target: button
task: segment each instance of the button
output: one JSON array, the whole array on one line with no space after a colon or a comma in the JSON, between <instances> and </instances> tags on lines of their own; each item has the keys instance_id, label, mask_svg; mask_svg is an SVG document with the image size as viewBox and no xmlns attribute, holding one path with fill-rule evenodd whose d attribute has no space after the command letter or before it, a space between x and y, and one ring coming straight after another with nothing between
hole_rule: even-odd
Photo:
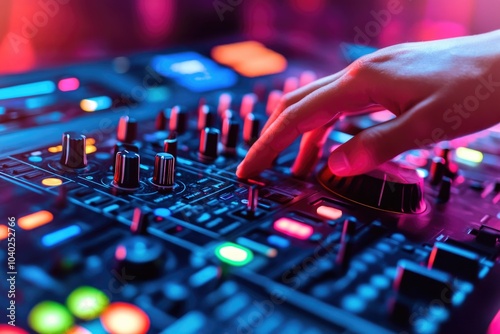
<instances>
[{"instance_id":1,"label":"button","mask_svg":"<svg viewBox=\"0 0 500 334\"><path fill-rule=\"evenodd\" d=\"M25 230L31 230L47 224L54 220L54 216L50 211L42 210L19 218L18 221L18 226Z\"/></svg>"},{"instance_id":2,"label":"button","mask_svg":"<svg viewBox=\"0 0 500 334\"><path fill-rule=\"evenodd\" d=\"M110 333L131 334L147 334L150 327L150 320L147 314L141 309L135 305L123 302L114 302L108 306L101 316L101 322L105 330Z\"/></svg>"},{"instance_id":3,"label":"button","mask_svg":"<svg viewBox=\"0 0 500 334\"><path fill-rule=\"evenodd\" d=\"M31 310L28 316L28 323L33 330L38 333L65 333L72 327L74 320L71 314L66 307L59 303L51 301L43 301L34 306Z\"/></svg>"},{"instance_id":4,"label":"button","mask_svg":"<svg viewBox=\"0 0 500 334\"><path fill-rule=\"evenodd\" d=\"M457 247L452 245L436 241L429 257L428 268L437 269L444 271L463 279L472 281L477 279L480 270L479 261L479 256L475 253Z\"/></svg>"},{"instance_id":5,"label":"button","mask_svg":"<svg viewBox=\"0 0 500 334\"><path fill-rule=\"evenodd\" d=\"M362 298L356 295L347 295L342 298L341 303L342 308L350 312L354 313L358 313L363 312L366 308L366 301Z\"/></svg>"},{"instance_id":6,"label":"button","mask_svg":"<svg viewBox=\"0 0 500 334\"><path fill-rule=\"evenodd\" d=\"M398 293L413 299L419 299L427 302L435 299L440 300L443 298L447 298L451 299L452 292L451 281L451 277L447 274L440 271L428 269L417 264L406 260L400 260L398 263L397 272L393 287Z\"/></svg>"},{"instance_id":7,"label":"button","mask_svg":"<svg viewBox=\"0 0 500 334\"><path fill-rule=\"evenodd\" d=\"M72 291L68 296L66 303L70 311L79 318L88 321L97 318L106 308L109 304L109 300L105 293L100 290L90 286L81 286Z\"/></svg>"},{"instance_id":8,"label":"button","mask_svg":"<svg viewBox=\"0 0 500 334\"><path fill-rule=\"evenodd\" d=\"M283 217L275 221L272 227L277 231L301 240L307 240L312 235L314 231L311 226L292 219L287 217Z\"/></svg>"},{"instance_id":9,"label":"button","mask_svg":"<svg viewBox=\"0 0 500 334\"><path fill-rule=\"evenodd\" d=\"M331 220L335 220L339 219L342 215L342 211L339 209L333 207L322 205L323 206L319 206L316 210L316 213L324 218Z\"/></svg>"},{"instance_id":10,"label":"button","mask_svg":"<svg viewBox=\"0 0 500 334\"><path fill-rule=\"evenodd\" d=\"M247 264L252 261L253 257L253 253L248 249L239 245L229 242L221 244L215 249L215 254L219 260L225 263L235 266L242 266Z\"/></svg>"}]
</instances>

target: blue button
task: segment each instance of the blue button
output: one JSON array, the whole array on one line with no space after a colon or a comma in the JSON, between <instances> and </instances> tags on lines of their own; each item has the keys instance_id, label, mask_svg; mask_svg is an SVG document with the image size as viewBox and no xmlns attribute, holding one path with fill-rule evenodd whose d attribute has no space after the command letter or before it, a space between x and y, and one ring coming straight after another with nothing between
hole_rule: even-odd
<instances>
[{"instance_id":1,"label":"blue button","mask_svg":"<svg viewBox=\"0 0 500 334\"><path fill-rule=\"evenodd\" d=\"M276 235L272 235L267 238L267 242L270 244L279 248L288 248L290 245L290 241L286 239Z\"/></svg>"},{"instance_id":2,"label":"blue button","mask_svg":"<svg viewBox=\"0 0 500 334\"><path fill-rule=\"evenodd\" d=\"M366 306L366 304L365 300L360 297L356 295L347 295L342 299L341 304L342 308L343 308L348 311L354 313L359 313L365 310Z\"/></svg>"},{"instance_id":3,"label":"blue button","mask_svg":"<svg viewBox=\"0 0 500 334\"><path fill-rule=\"evenodd\" d=\"M154 210L154 214L157 216L164 218L169 217L171 215L171 211L169 209L163 208L158 208Z\"/></svg>"},{"instance_id":4,"label":"blue button","mask_svg":"<svg viewBox=\"0 0 500 334\"><path fill-rule=\"evenodd\" d=\"M38 163L38 162L42 162L43 158L42 160L42 157L38 156L31 156L27 159L31 162Z\"/></svg>"}]
</instances>

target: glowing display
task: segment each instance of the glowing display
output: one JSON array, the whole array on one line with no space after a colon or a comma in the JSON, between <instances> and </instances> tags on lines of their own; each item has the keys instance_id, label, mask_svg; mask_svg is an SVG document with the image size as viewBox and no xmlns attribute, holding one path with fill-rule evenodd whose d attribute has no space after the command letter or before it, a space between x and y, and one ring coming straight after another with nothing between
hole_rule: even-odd
<instances>
[{"instance_id":1,"label":"glowing display","mask_svg":"<svg viewBox=\"0 0 500 334\"><path fill-rule=\"evenodd\" d=\"M128 303L120 302L117 302L110 304L102 314L100 319L103 326L110 334L144 334L148 332L150 325L150 321L148 316L143 310L136 306Z\"/></svg>"},{"instance_id":2,"label":"glowing display","mask_svg":"<svg viewBox=\"0 0 500 334\"><path fill-rule=\"evenodd\" d=\"M42 210L19 218L18 222L18 226L25 230L31 230L49 223L54 219L53 214L48 211L44 210Z\"/></svg>"},{"instance_id":3,"label":"glowing display","mask_svg":"<svg viewBox=\"0 0 500 334\"><path fill-rule=\"evenodd\" d=\"M4 225L0 225L0 240L2 240L7 239L8 235L8 227Z\"/></svg>"},{"instance_id":4,"label":"glowing display","mask_svg":"<svg viewBox=\"0 0 500 334\"><path fill-rule=\"evenodd\" d=\"M253 253L248 249L237 244L229 242L227 242L218 246L215 250L215 254L221 261L234 266L242 266L247 264L252 261L253 257Z\"/></svg>"},{"instance_id":5,"label":"glowing display","mask_svg":"<svg viewBox=\"0 0 500 334\"><path fill-rule=\"evenodd\" d=\"M0 100L11 99L31 96L49 94L54 93L56 88L54 82L50 81L43 81L15 86L0 88Z\"/></svg>"},{"instance_id":6,"label":"glowing display","mask_svg":"<svg viewBox=\"0 0 500 334\"><path fill-rule=\"evenodd\" d=\"M73 324L73 318L69 311L61 304L51 301L45 301L36 305L30 312L28 318L28 322L31 328L38 333L42 334L63 333L70 329Z\"/></svg>"},{"instance_id":7,"label":"glowing display","mask_svg":"<svg viewBox=\"0 0 500 334\"><path fill-rule=\"evenodd\" d=\"M58 86L59 90L65 92L77 90L79 88L80 84L79 80L77 78L71 77L73 78L67 78L63 79L58 82Z\"/></svg>"},{"instance_id":8,"label":"glowing display","mask_svg":"<svg viewBox=\"0 0 500 334\"><path fill-rule=\"evenodd\" d=\"M316 211L318 215L319 215L327 219L334 220L339 219L342 215L342 211L336 208L328 206L323 205L318 207Z\"/></svg>"},{"instance_id":9,"label":"glowing display","mask_svg":"<svg viewBox=\"0 0 500 334\"><path fill-rule=\"evenodd\" d=\"M88 286L81 286L70 293L66 301L69 310L78 318L86 320L91 320L99 317L109 304L109 300L105 293L95 288Z\"/></svg>"},{"instance_id":10,"label":"glowing display","mask_svg":"<svg viewBox=\"0 0 500 334\"><path fill-rule=\"evenodd\" d=\"M53 246L67 240L72 238L80 234L81 230L80 226L76 225L71 225L64 228L46 235L42 237L41 241L44 246L49 247Z\"/></svg>"},{"instance_id":11,"label":"glowing display","mask_svg":"<svg viewBox=\"0 0 500 334\"><path fill-rule=\"evenodd\" d=\"M254 41L248 41L242 42L216 46L211 51L211 57L220 63L231 67L241 74L248 77L255 77L283 72L287 66L287 62L284 56L266 47L261 43Z\"/></svg>"},{"instance_id":12,"label":"glowing display","mask_svg":"<svg viewBox=\"0 0 500 334\"><path fill-rule=\"evenodd\" d=\"M46 178L42 180L42 184L46 186L50 186L50 187L54 186L58 186L62 184L64 182L61 179L57 178Z\"/></svg>"},{"instance_id":13,"label":"glowing display","mask_svg":"<svg viewBox=\"0 0 500 334\"><path fill-rule=\"evenodd\" d=\"M461 162L468 163L477 164L481 163L483 159L483 154L479 151L464 147L460 147L456 149L456 156L460 163Z\"/></svg>"},{"instance_id":14,"label":"glowing display","mask_svg":"<svg viewBox=\"0 0 500 334\"><path fill-rule=\"evenodd\" d=\"M92 112L107 109L111 107L112 105L112 99L107 96L101 96L97 97L84 99L80 102L80 108L84 111L88 112Z\"/></svg>"},{"instance_id":15,"label":"glowing display","mask_svg":"<svg viewBox=\"0 0 500 334\"><path fill-rule=\"evenodd\" d=\"M307 240L314 232L312 227L308 225L286 217L283 217L274 222L273 226L275 230L298 239L303 240Z\"/></svg>"}]
</instances>

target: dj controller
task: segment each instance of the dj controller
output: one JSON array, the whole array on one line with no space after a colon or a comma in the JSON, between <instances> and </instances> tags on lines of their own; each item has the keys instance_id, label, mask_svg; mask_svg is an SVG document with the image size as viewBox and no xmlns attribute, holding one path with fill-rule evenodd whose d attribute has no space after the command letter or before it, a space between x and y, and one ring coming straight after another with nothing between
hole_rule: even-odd
<instances>
[{"instance_id":1,"label":"dj controller","mask_svg":"<svg viewBox=\"0 0 500 334\"><path fill-rule=\"evenodd\" d=\"M329 136L317 169L306 179L295 178L289 171L298 151L298 141L279 156L271 169L252 179L238 179L234 172L283 94L328 73L319 63L269 50L275 62L267 69L262 62L251 68L214 49L200 47L195 50L171 50L75 66L40 71L3 78L0 90L0 247L3 316L1 328L4 333L246 333L485 333L500 307L500 135L494 128L469 138L405 152L366 175L339 177L330 172L325 160L330 150L364 129L391 117L383 112L340 119Z\"/></svg>"}]
</instances>

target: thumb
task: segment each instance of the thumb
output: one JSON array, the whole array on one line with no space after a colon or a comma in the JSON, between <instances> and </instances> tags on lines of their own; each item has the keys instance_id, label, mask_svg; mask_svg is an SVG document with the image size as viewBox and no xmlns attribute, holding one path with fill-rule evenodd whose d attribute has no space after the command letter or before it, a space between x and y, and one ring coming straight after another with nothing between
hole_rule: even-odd
<instances>
[{"instance_id":1,"label":"thumb","mask_svg":"<svg viewBox=\"0 0 500 334\"><path fill-rule=\"evenodd\" d=\"M405 114L401 116L379 125L367 129L358 134L332 152L328 160L329 167L333 174L341 176L347 176L365 173L375 168L384 162L394 157L400 153L413 148L418 144L418 139L422 134L425 138L425 132L415 133L419 127L412 123L409 114Z\"/></svg>"}]
</instances>

